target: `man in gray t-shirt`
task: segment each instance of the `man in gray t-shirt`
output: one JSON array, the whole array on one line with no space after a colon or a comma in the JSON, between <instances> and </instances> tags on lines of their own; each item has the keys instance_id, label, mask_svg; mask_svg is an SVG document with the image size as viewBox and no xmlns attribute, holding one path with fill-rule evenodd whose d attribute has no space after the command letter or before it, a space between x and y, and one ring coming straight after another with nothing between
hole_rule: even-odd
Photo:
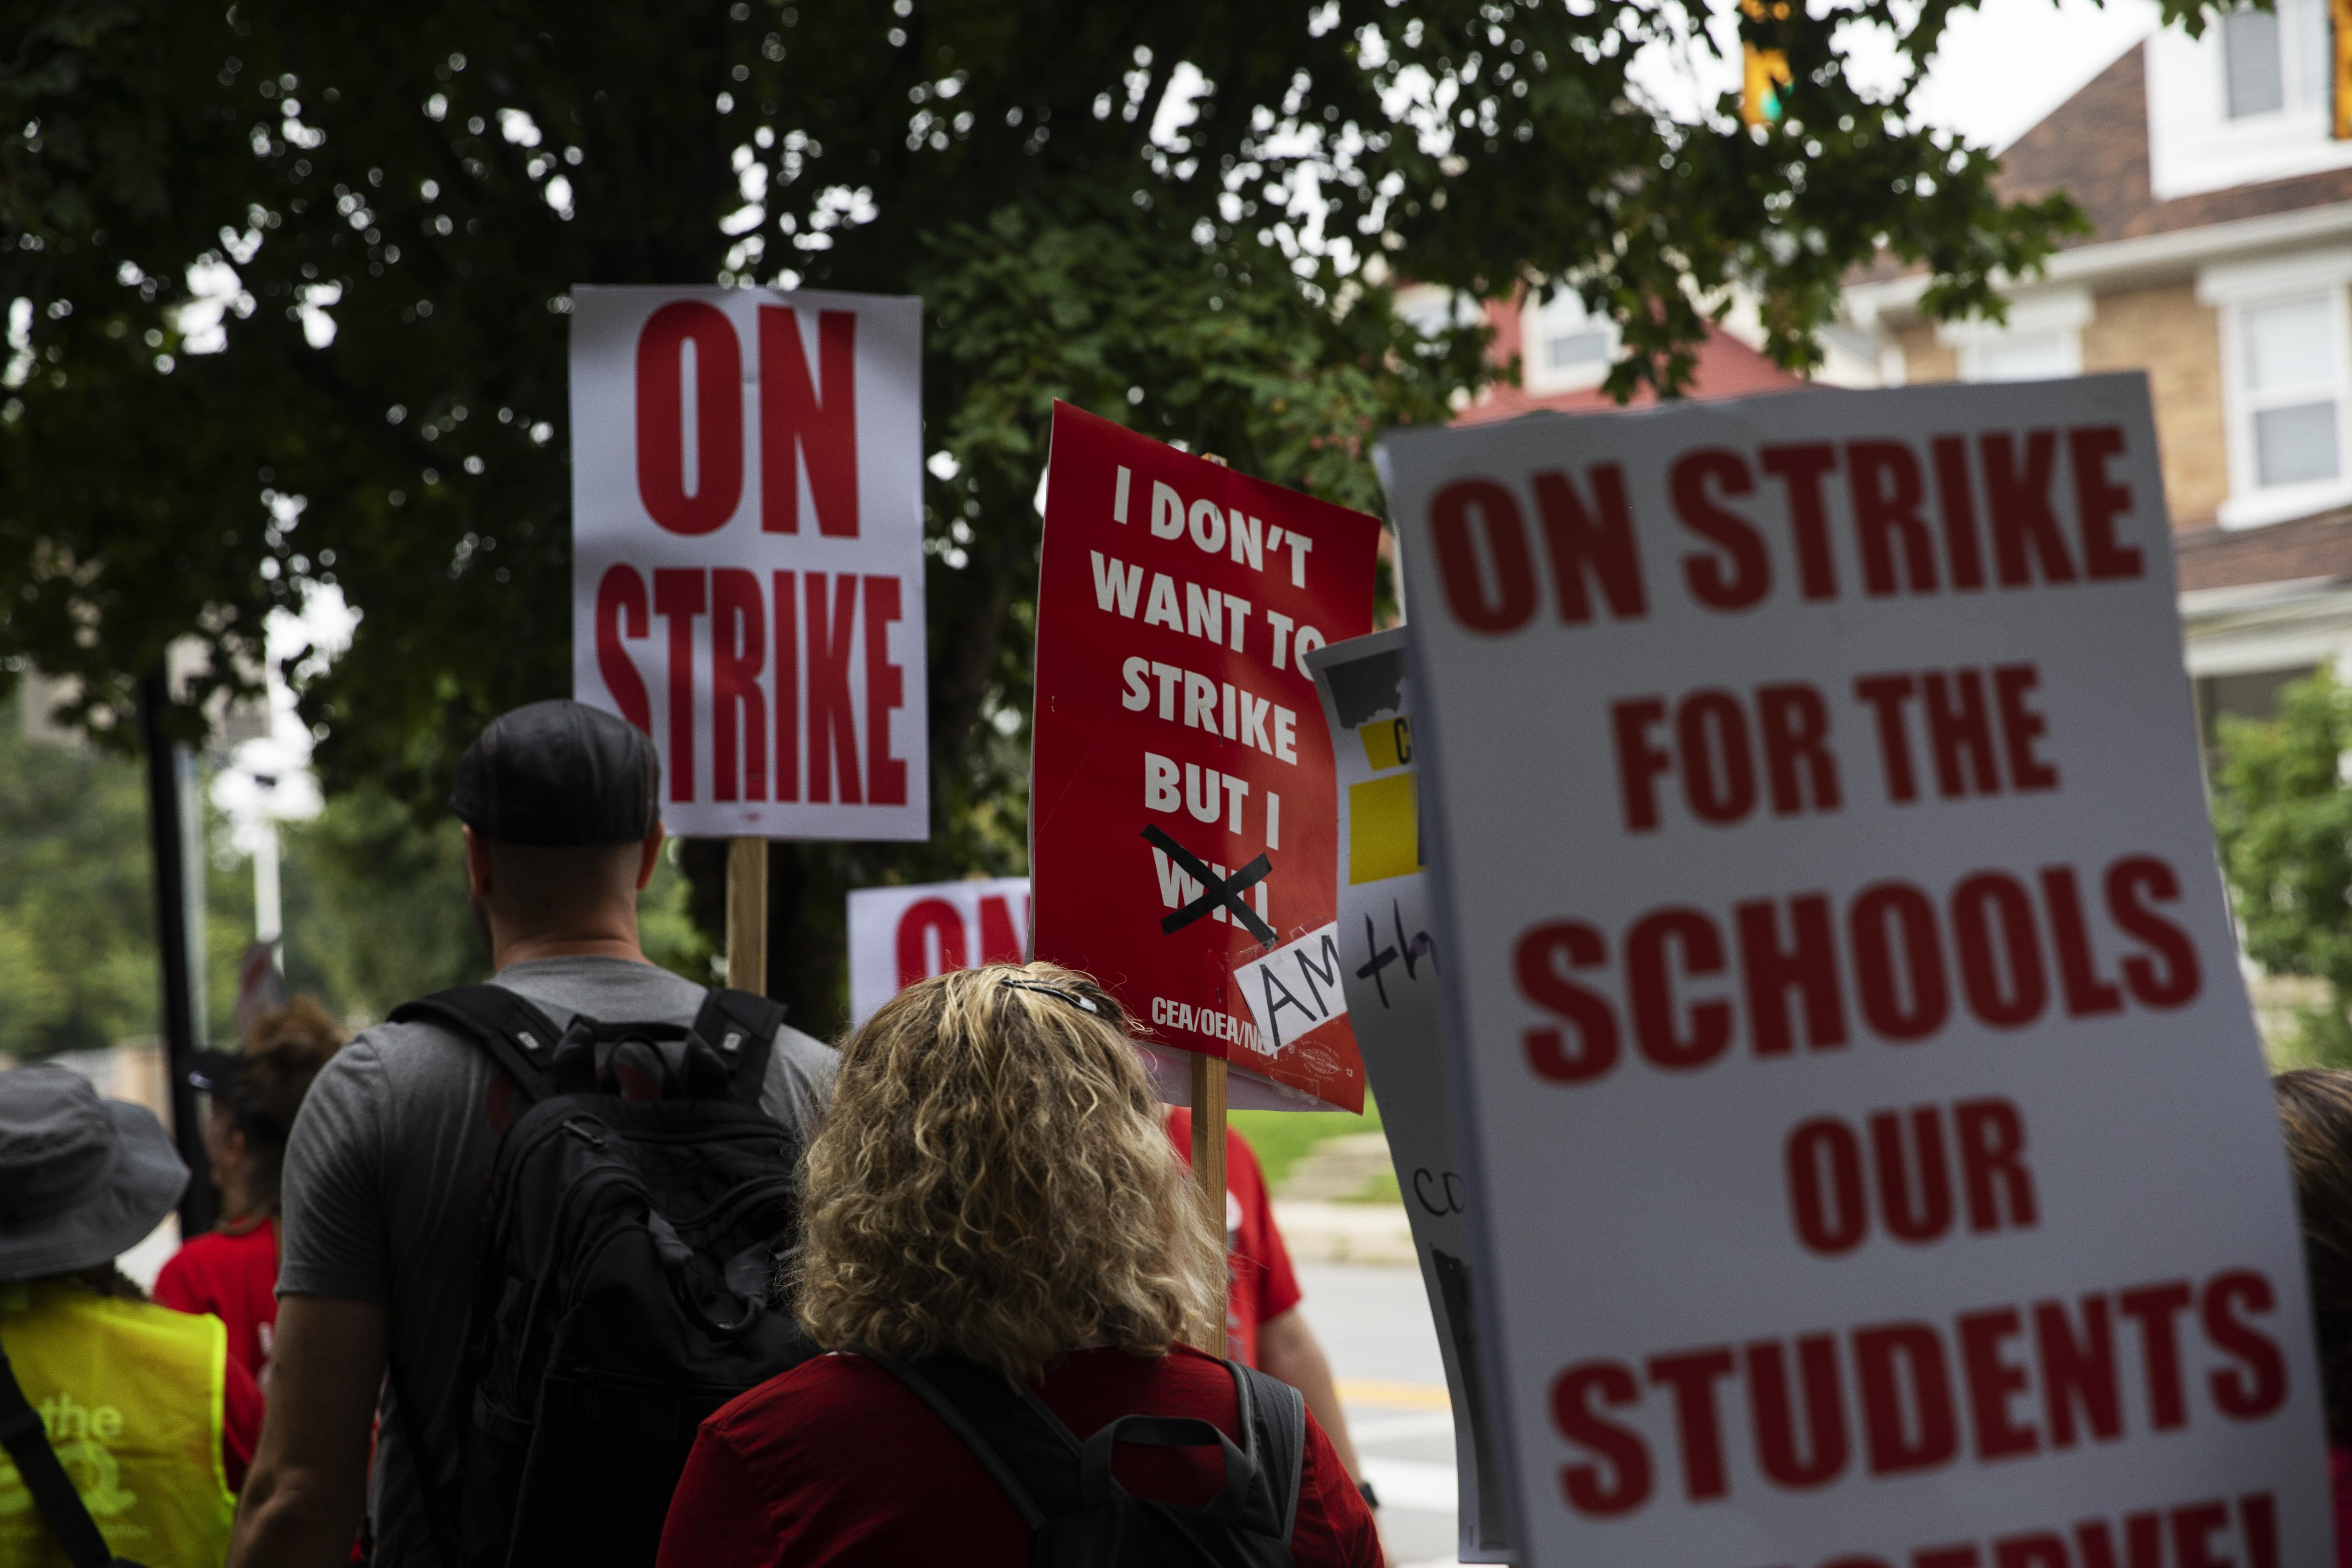
<instances>
[{"instance_id":1,"label":"man in gray t-shirt","mask_svg":"<svg viewBox=\"0 0 2352 1568\"><path fill-rule=\"evenodd\" d=\"M272 1369L272 1410L245 1490L231 1563L325 1566L344 1562L361 1513L370 1428L387 1364L391 1373L367 1501L378 1534L378 1563L399 1568L439 1563L425 1515L421 1465L444 1487L456 1480L473 1393L463 1382L482 1211L501 1132L521 1107L511 1080L480 1047L426 1023L377 1026L352 1040L318 1079L294 1127L285 1163L280 1304ZM622 721L571 702L535 704L497 720L461 763L454 808L467 825L469 883L491 933L498 984L527 997L561 1026L579 1013L602 1020L692 1023L706 991L646 962L637 945L635 904L660 847L651 746ZM779 1032L760 1103L805 1142L835 1066L833 1050L788 1026Z\"/></svg>"}]
</instances>

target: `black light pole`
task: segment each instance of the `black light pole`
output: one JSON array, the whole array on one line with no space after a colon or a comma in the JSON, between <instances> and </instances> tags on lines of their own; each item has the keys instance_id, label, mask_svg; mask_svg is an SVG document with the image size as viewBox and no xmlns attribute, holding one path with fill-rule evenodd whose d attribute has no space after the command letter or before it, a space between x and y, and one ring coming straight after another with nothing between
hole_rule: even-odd
<instances>
[{"instance_id":1,"label":"black light pole","mask_svg":"<svg viewBox=\"0 0 2352 1568\"><path fill-rule=\"evenodd\" d=\"M163 716L169 700L165 678L160 672L141 681L140 722L146 754L157 937L163 980L162 1021L173 1136L192 1175L178 1209L184 1238L212 1229L217 1219L217 1195L210 1182L195 1090L187 1079L196 1042L184 856L186 826L182 819L174 747L163 728Z\"/></svg>"}]
</instances>

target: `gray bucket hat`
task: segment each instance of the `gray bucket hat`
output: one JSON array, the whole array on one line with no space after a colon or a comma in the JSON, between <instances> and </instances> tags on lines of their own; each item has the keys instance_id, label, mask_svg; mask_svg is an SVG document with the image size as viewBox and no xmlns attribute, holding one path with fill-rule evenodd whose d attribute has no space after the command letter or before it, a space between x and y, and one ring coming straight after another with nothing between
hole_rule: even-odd
<instances>
[{"instance_id":1,"label":"gray bucket hat","mask_svg":"<svg viewBox=\"0 0 2352 1568\"><path fill-rule=\"evenodd\" d=\"M109 1263L149 1235L177 1203L189 1180L187 1168L157 1118L142 1106L100 1099L88 1080L61 1066L37 1064L0 1073L0 1281L26 1280L77 1271Z\"/></svg>"}]
</instances>

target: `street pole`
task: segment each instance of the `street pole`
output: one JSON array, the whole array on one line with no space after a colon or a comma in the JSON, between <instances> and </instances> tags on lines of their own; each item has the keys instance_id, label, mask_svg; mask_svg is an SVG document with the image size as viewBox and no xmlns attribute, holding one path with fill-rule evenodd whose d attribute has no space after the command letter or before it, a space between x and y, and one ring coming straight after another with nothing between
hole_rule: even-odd
<instances>
[{"instance_id":1,"label":"street pole","mask_svg":"<svg viewBox=\"0 0 2352 1568\"><path fill-rule=\"evenodd\" d=\"M162 971L162 1027L173 1137L191 1176L178 1210L183 1238L212 1229L217 1216L217 1196L211 1184L194 1089L187 1079L197 1040L188 897L188 826L184 817L181 763L162 722L170 699L165 678L160 671L141 681L139 718L146 756L157 944Z\"/></svg>"}]
</instances>

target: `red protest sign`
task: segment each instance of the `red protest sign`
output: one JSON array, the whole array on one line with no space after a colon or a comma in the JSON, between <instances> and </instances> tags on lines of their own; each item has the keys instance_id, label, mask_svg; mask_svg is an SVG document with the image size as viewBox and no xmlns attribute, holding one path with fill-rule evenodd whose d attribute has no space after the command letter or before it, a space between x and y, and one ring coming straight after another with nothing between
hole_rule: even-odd
<instances>
[{"instance_id":1,"label":"red protest sign","mask_svg":"<svg viewBox=\"0 0 2352 1568\"><path fill-rule=\"evenodd\" d=\"M1380 524L1372 518L1249 478L1061 404L1055 405L1040 581L1032 807L1034 952L1096 975L1163 1045L1225 1060L1332 1104L1360 1110L1363 1076L1345 1016L1278 1043L1259 1032L1234 972L1335 920L1337 852L1332 756L1319 702L1301 653L1370 631Z\"/></svg>"}]
</instances>

